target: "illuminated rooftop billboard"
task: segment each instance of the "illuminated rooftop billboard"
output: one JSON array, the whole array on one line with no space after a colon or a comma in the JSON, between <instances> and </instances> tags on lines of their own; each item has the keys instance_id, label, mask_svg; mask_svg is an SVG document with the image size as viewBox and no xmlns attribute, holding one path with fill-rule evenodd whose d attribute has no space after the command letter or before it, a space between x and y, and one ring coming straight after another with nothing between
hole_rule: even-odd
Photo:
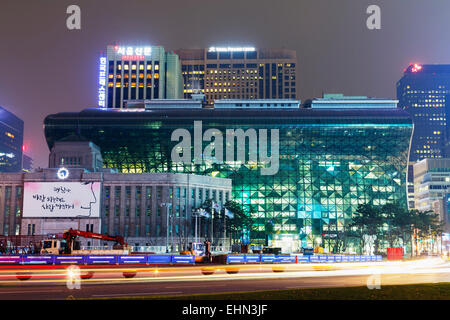
<instances>
[{"instance_id":1,"label":"illuminated rooftop billboard","mask_svg":"<svg viewBox=\"0 0 450 320\"><path fill-rule=\"evenodd\" d=\"M208 52L252 52L256 50L254 47L210 47L208 50Z\"/></svg>"},{"instance_id":2,"label":"illuminated rooftop billboard","mask_svg":"<svg viewBox=\"0 0 450 320\"><path fill-rule=\"evenodd\" d=\"M151 54L151 47L148 46L144 47L134 47L130 46L126 47L116 46L114 48L117 54L121 55L125 55L129 56L134 55L138 55L150 56Z\"/></svg>"},{"instance_id":3,"label":"illuminated rooftop billboard","mask_svg":"<svg viewBox=\"0 0 450 320\"><path fill-rule=\"evenodd\" d=\"M114 48L115 53L123 60L144 60L147 58L145 57L150 57L152 53L152 48L149 46L142 47L126 46L121 46L115 45Z\"/></svg>"}]
</instances>

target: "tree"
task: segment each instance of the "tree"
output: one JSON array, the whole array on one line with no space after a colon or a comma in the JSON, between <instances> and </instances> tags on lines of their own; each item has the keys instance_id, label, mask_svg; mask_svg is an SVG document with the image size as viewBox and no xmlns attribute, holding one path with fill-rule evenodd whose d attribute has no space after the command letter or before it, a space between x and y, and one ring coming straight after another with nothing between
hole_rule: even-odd
<instances>
[{"instance_id":1,"label":"tree","mask_svg":"<svg viewBox=\"0 0 450 320\"><path fill-rule=\"evenodd\" d=\"M412 253L412 238L416 216L418 211L416 210L409 210L397 202L393 203L388 203L382 207L382 214L389 229L385 233L385 238L387 238L390 247L394 247L396 244L402 246L406 246L409 242L411 249L411 255Z\"/></svg>"},{"instance_id":2,"label":"tree","mask_svg":"<svg viewBox=\"0 0 450 320\"><path fill-rule=\"evenodd\" d=\"M421 211L415 210L415 213L413 217L413 221L414 235L416 247L416 254L418 254L418 244L419 240L424 240L428 239L430 242L443 232L443 228L444 224L440 221L439 214L435 214L433 210ZM429 245L428 250L433 250Z\"/></svg>"},{"instance_id":3,"label":"tree","mask_svg":"<svg viewBox=\"0 0 450 320\"><path fill-rule=\"evenodd\" d=\"M225 203L224 207L232 213L233 213L233 218L229 219L229 223L227 225L234 241L242 237L246 231L251 232L254 228L254 222L244 210L242 206L238 201L230 200Z\"/></svg>"},{"instance_id":4,"label":"tree","mask_svg":"<svg viewBox=\"0 0 450 320\"><path fill-rule=\"evenodd\" d=\"M371 236L374 240L374 251L378 253L379 241L379 231L381 228L383 219L380 209L369 204L360 204L357 209L353 216L353 221L349 227L353 228L360 240L360 245L361 253L367 242L364 236Z\"/></svg>"},{"instance_id":5,"label":"tree","mask_svg":"<svg viewBox=\"0 0 450 320\"><path fill-rule=\"evenodd\" d=\"M414 237L415 244L417 249L419 240L428 239L430 244L432 239L436 239L443 231L444 224L439 220L439 215L430 210L428 211L409 210L397 202L392 203L388 203L380 207L373 206L369 204L364 204L359 206L352 219L349 231L344 233L349 237L355 237L359 239L361 249L367 245L367 240L366 236L370 236L374 238L375 252L379 252L381 240L386 240L390 247L397 245L406 246L409 241L412 255L412 238Z\"/></svg>"},{"instance_id":6,"label":"tree","mask_svg":"<svg viewBox=\"0 0 450 320\"><path fill-rule=\"evenodd\" d=\"M415 211L404 208L403 210L399 210L393 218L392 223L392 228L394 228L396 234L401 241L401 246L406 246L409 242L411 250L411 256L412 254L412 240L411 242L413 231L413 227Z\"/></svg>"},{"instance_id":7,"label":"tree","mask_svg":"<svg viewBox=\"0 0 450 320\"><path fill-rule=\"evenodd\" d=\"M347 248L349 238L353 236L354 234L349 226L343 225L341 231L337 231L336 234L335 243L334 241L333 251L334 253L345 252Z\"/></svg>"}]
</instances>

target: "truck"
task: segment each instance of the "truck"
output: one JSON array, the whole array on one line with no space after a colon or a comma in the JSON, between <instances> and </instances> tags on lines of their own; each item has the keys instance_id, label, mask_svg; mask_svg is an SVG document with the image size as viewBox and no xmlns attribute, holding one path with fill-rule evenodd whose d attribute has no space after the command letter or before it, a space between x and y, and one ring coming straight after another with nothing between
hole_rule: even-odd
<instances>
[{"instance_id":1,"label":"truck","mask_svg":"<svg viewBox=\"0 0 450 320\"><path fill-rule=\"evenodd\" d=\"M98 255L107 254L129 254L131 249L121 236L111 236L107 234L100 234L71 229L64 231L62 239L58 239L56 238L43 240L41 244L41 254L51 254L55 255L68 254L100 254ZM105 241L113 241L116 243L112 250L108 249L92 250L80 250L80 242L76 240L79 237L94 239L99 239Z\"/></svg>"},{"instance_id":2,"label":"truck","mask_svg":"<svg viewBox=\"0 0 450 320\"><path fill-rule=\"evenodd\" d=\"M206 262L211 260L211 253L209 252L210 248L206 247L204 243L198 242L193 242L189 244L188 250L182 251L181 254L186 255L190 255L190 254L194 255L195 259L195 262Z\"/></svg>"}]
</instances>

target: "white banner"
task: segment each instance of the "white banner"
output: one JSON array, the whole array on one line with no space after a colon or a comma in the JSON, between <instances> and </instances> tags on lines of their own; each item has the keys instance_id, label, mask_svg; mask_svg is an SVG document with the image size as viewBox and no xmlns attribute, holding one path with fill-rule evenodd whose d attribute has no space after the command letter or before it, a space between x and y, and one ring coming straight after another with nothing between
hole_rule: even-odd
<instances>
[{"instance_id":1,"label":"white banner","mask_svg":"<svg viewBox=\"0 0 450 320\"><path fill-rule=\"evenodd\" d=\"M30 218L30 217L41 218L55 217L60 218L100 218L100 182L26 182L24 185L24 194L23 217Z\"/></svg>"}]
</instances>

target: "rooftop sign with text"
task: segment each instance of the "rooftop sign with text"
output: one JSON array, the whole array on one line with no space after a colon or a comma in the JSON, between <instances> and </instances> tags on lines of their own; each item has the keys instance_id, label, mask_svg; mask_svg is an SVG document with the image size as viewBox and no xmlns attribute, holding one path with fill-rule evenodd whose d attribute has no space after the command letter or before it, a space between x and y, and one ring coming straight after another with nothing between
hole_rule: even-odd
<instances>
[{"instance_id":1,"label":"rooftop sign with text","mask_svg":"<svg viewBox=\"0 0 450 320\"><path fill-rule=\"evenodd\" d=\"M256 50L254 47L210 47L208 50L208 52L252 52Z\"/></svg>"},{"instance_id":2,"label":"rooftop sign with text","mask_svg":"<svg viewBox=\"0 0 450 320\"><path fill-rule=\"evenodd\" d=\"M114 49L117 55L120 55L122 60L144 60L146 56L150 56L152 51L151 47L148 46L144 47L135 47L129 46L125 47L123 46L119 46L115 45Z\"/></svg>"}]
</instances>

